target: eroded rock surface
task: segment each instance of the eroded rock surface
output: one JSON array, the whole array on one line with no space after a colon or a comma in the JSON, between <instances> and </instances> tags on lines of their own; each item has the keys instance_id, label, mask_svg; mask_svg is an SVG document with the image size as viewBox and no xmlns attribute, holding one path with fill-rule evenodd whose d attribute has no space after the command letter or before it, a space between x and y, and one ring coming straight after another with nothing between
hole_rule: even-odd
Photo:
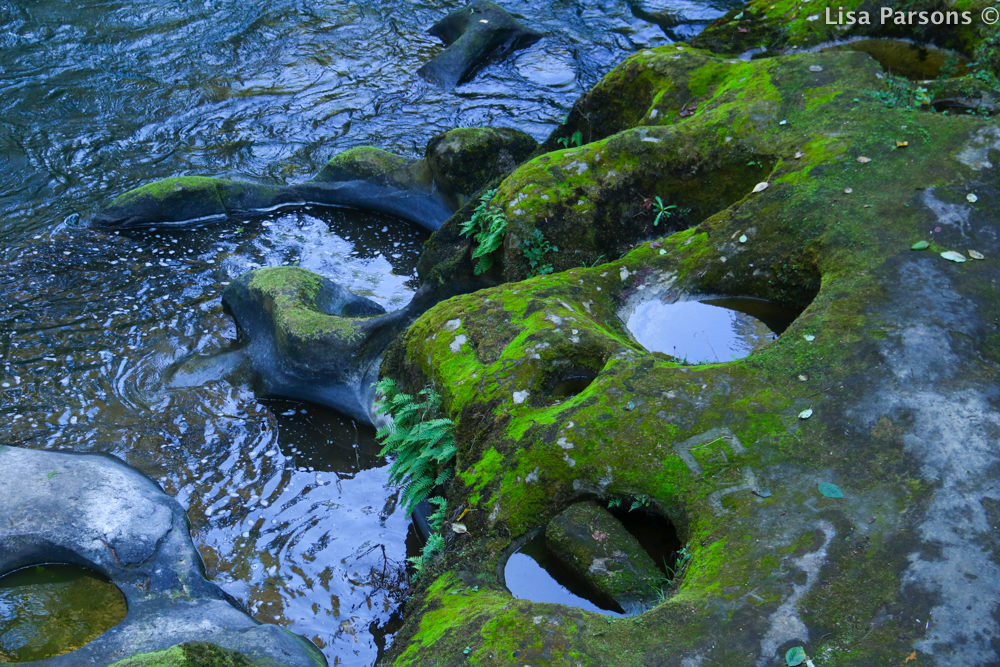
<instances>
[{"instance_id":1,"label":"eroded rock surface","mask_svg":"<svg viewBox=\"0 0 1000 667\"><path fill-rule=\"evenodd\" d=\"M445 532L448 548L427 568L390 655L397 666L468 661L502 665L780 665L788 648L802 645L817 665L882 665L914 660L936 666L997 665L1000 543L993 528L1000 503L997 390L1000 257L997 175L1000 132L989 119L920 112L890 103L890 82L876 62L861 52L828 52L743 61L672 44L638 53L621 64L580 101L546 147L555 149L524 164L502 183L492 203L507 216L506 239L496 258L505 284L441 302L414 323L382 369L410 390L433 384L456 423L457 475L444 490L450 508L468 507L462 535ZM513 540L548 522L572 502L642 496L676 525L691 557L677 593L637 619L611 619L572 608L513 599L495 579L500 557ZM688 367L637 345L616 315L624 302L643 291L671 297L754 296L803 310L780 338L741 360ZM597 375L589 387L557 404L546 397L552 379L566 368L586 368ZM556 273L529 279L523 243L538 231L560 248L547 257ZM839 486L842 499L822 494L820 483ZM656 196L673 212L657 223ZM719 186L698 187L701 175Z\"/></svg>"},{"instance_id":2,"label":"eroded rock surface","mask_svg":"<svg viewBox=\"0 0 1000 667\"><path fill-rule=\"evenodd\" d=\"M107 576L124 593L129 608L125 620L78 650L42 661L23 664L51 667L78 667L82 665L105 665L133 655L163 650L185 642L210 642L245 655L254 663L288 667L324 667L325 659L311 643L275 625L262 625L234 606L230 597L203 576L201 559L190 538L185 515L180 505L146 477L111 456L27 450L15 447L0 447L0 489L4 489L0 512L0 574L40 563L62 562L91 568Z\"/></svg>"}]
</instances>

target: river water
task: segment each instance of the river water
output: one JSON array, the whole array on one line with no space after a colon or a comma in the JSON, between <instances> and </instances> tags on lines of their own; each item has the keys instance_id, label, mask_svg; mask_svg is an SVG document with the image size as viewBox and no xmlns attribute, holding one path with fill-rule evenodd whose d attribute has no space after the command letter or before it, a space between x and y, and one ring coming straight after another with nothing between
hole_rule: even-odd
<instances>
[{"instance_id":1,"label":"river water","mask_svg":"<svg viewBox=\"0 0 1000 667\"><path fill-rule=\"evenodd\" d=\"M425 234L400 221L340 209L302 208L184 231L101 232L86 226L92 215L119 193L159 178L205 174L281 184L307 180L336 152L367 143L417 158L430 137L453 126L515 126L542 140L558 123L578 96L631 51L667 42L660 29L635 18L625 0L504 3L545 39L506 60L488 65L471 81L447 93L419 79L414 72L442 47L425 29L461 4L306 0L0 0L0 443L35 448L112 453L145 472L185 506L210 577L263 621L279 623L316 641L333 665L374 665L396 628L405 591L406 521L371 430L322 407L255 395L252 379L230 369L219 355L236 337L232 322L221 310L220 294L228 282L253 267L297 264L329 277L393 310L406 303L416 287L414 268ZM720 16L725 6L656 0L697 22ZM699 30L698 22L676 28L682 36Z\"/></svg>"}]
</instances>

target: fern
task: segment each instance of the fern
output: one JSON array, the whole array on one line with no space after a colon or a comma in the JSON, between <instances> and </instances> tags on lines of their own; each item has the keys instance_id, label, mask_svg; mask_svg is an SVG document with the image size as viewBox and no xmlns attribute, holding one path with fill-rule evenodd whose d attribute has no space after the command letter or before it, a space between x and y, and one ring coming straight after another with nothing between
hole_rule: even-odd
<instances>
[{"instance_id":1,"label":"fern","mask_svg":"<svg viewBox=\"0 0 1000 667\"><path fill-rule=\"evenodd\" d=\"M460 228L462 235L473 237L477 244L471 258L478 260L474 268L474 272L477 276L488 270L494 264L491 254L501 246L504 238L507 222L505 214L500 209L495 209L490 206L490 201L496 193L496 189L485 192L480 198L480 202L470 219L462 223Z\"/></svg>"},{"instance_id":2,"label":"fern","mask_svg":"<svg viewBox=\"0 0 1000 667\"><path fill-rule=\"evenodd\" d=\"M440 410L440 396L431 389L425 389L418 394L426 399L419 403L411 395L400 392L392 379L386 377L375 385L385 398L377 407L378 413L392 416L392 421L378 430L376 436L384 445L379 455L397 457L389 471L390 482L405 487L401 498L408 517L416 505L428 497L435 486L445 483L451 478L453 471L449 465L457 450L454 443L454 422L446 418L433 418Z\"/></svg>"}]
</instances>

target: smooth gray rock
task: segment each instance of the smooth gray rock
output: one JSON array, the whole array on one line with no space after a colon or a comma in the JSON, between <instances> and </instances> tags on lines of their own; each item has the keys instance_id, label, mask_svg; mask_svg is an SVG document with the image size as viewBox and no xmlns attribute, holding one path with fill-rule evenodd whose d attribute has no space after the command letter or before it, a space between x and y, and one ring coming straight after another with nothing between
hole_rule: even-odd
<instances>
[{"instance_id":1,"label":"smooth gray rock","mask_svg":"<svg viewBox=\"0 0 1000 667\"><path fill-rule=\"evenodd\" d=\"M35 564L61 562L90 568L107 576L124 594L129 608L125 620L78 650L45 660L20 664L44 667L104 666L133 655L164 649L187 641L206 641L244 653L253 660L284 667L322 667L327 664L321 653L308 641L277 626L261 624L242 611L231 597L204 577L202 561L190 537L184 512L180 505L145 476L112 456L42 451L0 445L0 488L4 497L0 509L0 575Z\"/></svg>"}]
</instances>

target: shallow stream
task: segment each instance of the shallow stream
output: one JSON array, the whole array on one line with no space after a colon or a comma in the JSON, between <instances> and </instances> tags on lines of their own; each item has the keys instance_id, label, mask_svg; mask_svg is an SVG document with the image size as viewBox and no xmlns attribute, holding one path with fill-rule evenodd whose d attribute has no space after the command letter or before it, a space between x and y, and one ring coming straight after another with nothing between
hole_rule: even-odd
<instances>
[{"instance_id":1,"label":"shallow stream","mask_svg":"<svg viewBox=\"0 0 1000 667\"><path fill-rule=\"evenodd\" d=\"M273 183L306 181L336 152L367 143L417 158L433 135L456 126L496 125L517 127L542 140L557 125L578 96L630 52L667 41L659 28L634 18L625 0L504 3L547 38L505 61L488 65L470 82L447 93L417 78L416 69L442 47L425 29L462 3L338 2L331 0L0 0L0 439L2 445L112 453L154 478L187 509L210 576L261 620L279 623L316 641L333 665L372 666L397 627L405 583L407 520L399 509L372 431L322 407L255 396L249 378L222 377L225 364L210 361L236 337L232 321L221 311L220 294L226 283L253 267L297 264L333 279L393 310L406 303L415 288L414 267L425 234L391 219L337 209L298 209L186 231L100 232L86 222L116 195L159 178L184 175L224 176ZM677 0L672 7L690 20L707 21L726 9ZM675 29L689 35L702 25L693 23Z\"/></svg>"}]
</instances>

